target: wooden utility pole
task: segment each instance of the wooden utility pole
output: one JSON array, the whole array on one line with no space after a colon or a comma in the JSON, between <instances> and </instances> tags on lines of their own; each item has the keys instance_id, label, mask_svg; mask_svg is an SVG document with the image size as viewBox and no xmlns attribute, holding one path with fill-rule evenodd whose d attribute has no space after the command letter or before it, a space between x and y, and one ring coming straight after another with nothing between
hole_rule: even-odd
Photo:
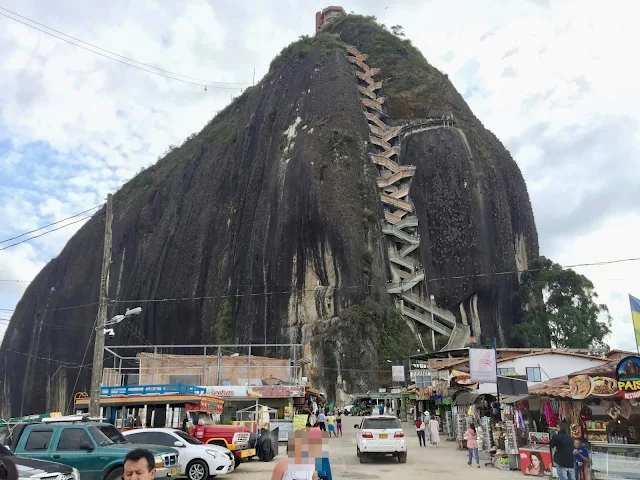
<instances>
[{"instance_id":1,"label":"wooden utility pole","mask_svg":"<svg viewBox=\"0 0 640 480\"><path fill-rule=\"evenodd\" d=\"M95 330L95 337L90 396L89 412L90 416L95 417L100 416L100 391L102 376L104 353L104 331L107 318L109 276L112 248L112 194L107 194L104 240L104 247L101 278L99 304L98 312Z\"/></svg>"}]
</instances>

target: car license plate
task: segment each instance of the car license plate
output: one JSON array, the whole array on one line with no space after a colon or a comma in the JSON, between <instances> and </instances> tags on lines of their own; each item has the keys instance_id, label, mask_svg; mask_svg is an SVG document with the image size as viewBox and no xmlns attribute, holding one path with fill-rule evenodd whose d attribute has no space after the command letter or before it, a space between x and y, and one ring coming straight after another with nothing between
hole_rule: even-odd
<instances>
[{"instance_id":1,"label":"car license plate","mask_svg":"<svg viewBox=\"0 0 640 480\"><path fill-rule=\"evenodd\" d=\"M387 439L387 434L379 434L379 438L383 439Z\"/></svg>"}]
</instances>

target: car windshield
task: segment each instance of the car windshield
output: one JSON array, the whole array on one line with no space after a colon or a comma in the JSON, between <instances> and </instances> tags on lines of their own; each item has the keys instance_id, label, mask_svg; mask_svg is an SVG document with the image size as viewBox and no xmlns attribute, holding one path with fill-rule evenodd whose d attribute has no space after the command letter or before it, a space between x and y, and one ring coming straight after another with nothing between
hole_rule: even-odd
<instances>
[{"instance_id":1,"label":"car windshield","mask_svg":"<svg viewBox=\"0 0 640 480\"><path fill-rule=\"evenodd\" d=\"M399 420L394 418L380 418L374 419L370 418L364 420L362 429L398 429L402 428Z\"/></svg>"},{"instance_id":2,"label":"car windshield","mask_svg":"<svg viewBox=\"0 0 640 480\"><path fill-rule=\"evenodd\" d=\"M90 430L96 442L101 446L106 446L114 444L126 444L130 443L116 428L110 425L103 425L98 427L94 426L89 427L89 431Z\"/></svg>"},{"instance_id":3,"label":"car windshield","mask_svg":"<svg viewBox=\"0 0 640 480\"><path fill-rule=\"evenodd\" d=\"M183 432L176 429L173 433L180 437L182 439L189 444L198 445L202 444L202 442Z\"/></svg>"}]
</instances>

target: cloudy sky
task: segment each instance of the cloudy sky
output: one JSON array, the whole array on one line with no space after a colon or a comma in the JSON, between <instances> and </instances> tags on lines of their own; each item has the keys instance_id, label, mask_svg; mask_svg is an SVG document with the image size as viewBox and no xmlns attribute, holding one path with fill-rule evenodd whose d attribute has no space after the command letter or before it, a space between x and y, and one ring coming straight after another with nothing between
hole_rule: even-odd
<instances>
[{"instance_id":1,"label":"cloudy sky","mask_svg":"<svg viewBox=\"0 0 640 480\"><path fill-rule=\"evenodd\" d=\"M184 138L197 131L247 85L265 75L271 60L285 45L314 30L314 13L328 4L316 1L245 2L190 0L184 2L136 1L87 2L62 0L52 3L27 0L2 0L1 7L109 51L180 74L192 84L171 80L129 67L74 46L0 15L0 241L101 204L105 196ZM402 25L407 35L431 63L447 73L478 117L504 142L522 169L534 207L542 254L564 265L640 256L640 127L640 83L636 49L640 42L636 19L640 8L633 2L617 1L615 8L603 8L603 2L538 0L380 1L343 2L344 9L378 17L385 25ZM0 252L0 336L28 281L57 253L82 223L77 224ZM593 280L602 300L608 304L614 319L611 346L635 350L627 293L640 297L640 261L577 269ZM204 92L201 79L222 82ZM30 23L1 8L0 13Z\"/></svg>"}]
</instances>

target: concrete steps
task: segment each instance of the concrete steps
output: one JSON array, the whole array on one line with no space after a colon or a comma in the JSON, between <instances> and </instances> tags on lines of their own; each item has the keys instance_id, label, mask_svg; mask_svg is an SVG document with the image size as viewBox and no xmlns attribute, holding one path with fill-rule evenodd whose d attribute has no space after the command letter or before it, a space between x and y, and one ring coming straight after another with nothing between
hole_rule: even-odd
<instances>
[{"instance_id":1,"label":"concrete steps","mask_svg":"<svg viewBox=\"0 0 640 480\"><path fill-rule=\"evenodd\" d=\"M413 212L413 205L409 202L395 198L391 196L381 193L380 197L382 202L387 205L389 205L408 212L411 213Z\"/></svg>"},{"instance_id":2,"label":"concrete steps","mask_svg":"<svg viewBox=\"0 0 640 480\"><path fill-rule=\"evenodd\" d=\"M415 270L416 263L414 259L410 257L401 257L398 253L393 247L388 250L388 254L390 262L394 263L403 267L411 271Z\"/></svg>"},{"instance_id":3,"label":"concrete steps","mask_svg":"<svg viewBox=\"0 0 640 480\"><path fill-rule=\"evenodd\" d=\"M401 313L405 316L417 321L429 328L437 332L446 336L451 336L453 332L453 329L448 327L433 319L428 315L423 314L411 308L403 303L401 303Z\"/></svg>"},{"instance_id":4,"label":"concrete steps","mask_svg":"<svg viewBox=\"0 0 640 480\"><path fill-rule=\"evenodd\" d=\"M419 244L420 240L420 235L413 235L406 232L397 227L397 225L390 225L383 227L382 231L384 234L396 237L399 240L407 244Z\"/></svg>"},{"instance_id":5,"label":"concrete steps","mask_svg":"<svg viewBox=\"0 0 640 480\"><path fill-rule=\"evenodd\" d=\"M387 288L387 292L393 294L400 294L404 292L410 291L413 287L419 283L424 280L425 276L424 270L421 269L414 272L409 276L405 279L400 282L391 284Z\"/></svg>"},{"instance_id":6,"label":"concrete steps","mask_svg":"<svg viewBox=\"0 0 640 480\"><path fill-rule=\"evenodd\" d=\"M467 325L456 324L451 335L447 344L443 350L448 350L464 348L470 336L470 327Z\"/></svg>"},{"instance_id":7,"label":"concrete steps","mask_svg":"<svg viewBox=\"0 0 640 480\"><path fill-rule=\"evenodd\" d=\"M456 323L456 317L449 311L438 307L425 299L411 293L404 293L401 298L407 303L409 303L429 313L433 312L434 316L443 321L448 323L453 327Z\"/></svg>"}]
</instances>

